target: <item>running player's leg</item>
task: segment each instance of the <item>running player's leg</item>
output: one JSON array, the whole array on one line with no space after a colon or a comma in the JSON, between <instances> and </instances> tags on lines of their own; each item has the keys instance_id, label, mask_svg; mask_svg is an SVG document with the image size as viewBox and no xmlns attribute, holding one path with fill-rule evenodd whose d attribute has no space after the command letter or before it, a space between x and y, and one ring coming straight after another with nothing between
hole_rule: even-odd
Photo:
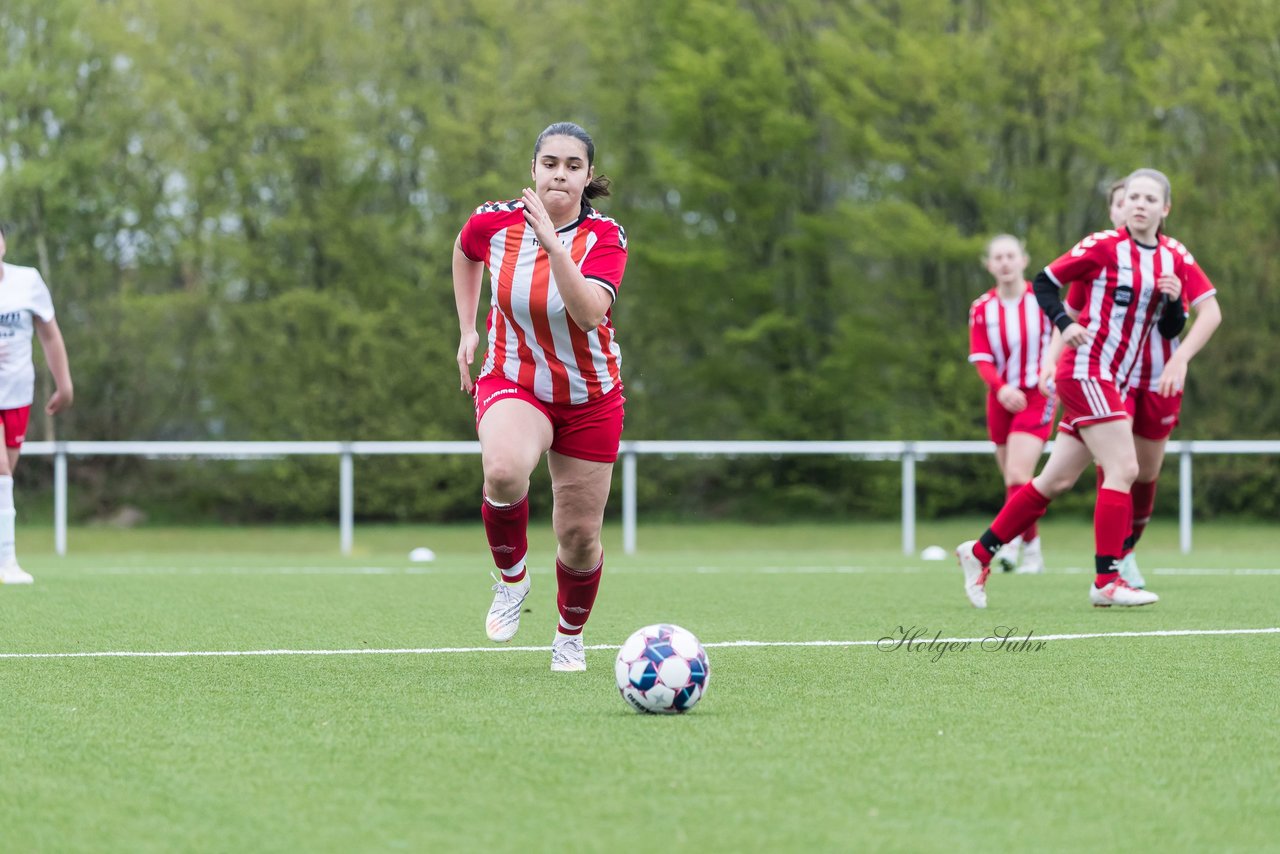
<instances>
[{"instance_id":1,"label":"running player's leg","mask_svg":"<svg viewBox=\"0 0 1280 854\"><path fill-rule=\"evenodd\" d=\"M1130 421L1126 419L1101 422L1084 427L1081 431L1082 438L1104 472L1104 482L1098 492L1095 510L1095 581L1090 590L1090 601L1096 606L1151 604L1159 598L1153 594L1133 589L1119 577L1119 563L1124 541L1131 527L1133 508L1130 489L1138 474L1138 465Z\"/></svg>"},{"instance_id":2,"label":"running player's leg","mask_svg":"<svg viewBox=\"0 0 1280 854\"><path fill-rule=\"evenodd\" d=\"M1092 459L1090 452L1080 440L1060 430L1048 459L1039 475L1010 498L990 526L978 540L971 540L961 544L956 551L964 577L966 595L975 607L986 608L985 586L992 555L1003 545L1043 515L1052 499L1069 490Z\"/></svg>"},{"instance_id":3,"label":"running player's leg","mask_svg":"<svg viewBox=\"0 0 1280 854\"><path fill-rule=\"evenodd\" d=\"M600 537L603 517L611 482L613 463L579 459L552 451L548 456L554 495L553 524L558 543L556 564L559 622L553 646L552 670L574 671L585 670L585 654L581 637L583 629L590 616L599 587L604 560Z\"/></svg>"},{"instance_id":4,"label":"running player's leg","mask_svg":"<svg viewBox=\"0 0 1280 854\"><path fill-rule=\"evenodd\" d=\"M1010 434L1006 459L1006 486L1009 498L1031 480L1035 472L1035 468L1043 453L1044 437L1027 432L1018 431ZM1014 542L1021 541L1022 546L1016 564L1017 571L1021 573L1043 573L1044 567L1037 520L1033 520L1030 525L1015 538Z\"/></svg>"},{"instance_id":5,"label":"running player's leg","mask_svg":"<svg viewBox=\"0 0 1280 854\"><path fill-rule=\"evenodd\" d=\"M531 587L526 568L529 484L531 473L552 442L552 425L546 414L533 403L513 393L489 405L481 412L477 430L481 445L484 480L484 493L481 512L494 563L503 576L493 586L494 598L486 617L486 633L491 640L502 642L512 639L518 629L522 604Z\"/></svg>"},{"instance_id":6,"label":"running player's leg","mask_svg":"<svg viewBox=\"0 0 1280 854\"><path fill-rule=\"evenodd\" d=\"M554 409L557 420L556 438L548 457L554 499L553 524L558 544L556 567L558 591L559 622L552 649L552 671L579 671L587 669L582 631L591 613L598 590L604 561L600 534L623 425L625 400L620 393L612 393L589 403Z\"/></svg>"}]
</instances>

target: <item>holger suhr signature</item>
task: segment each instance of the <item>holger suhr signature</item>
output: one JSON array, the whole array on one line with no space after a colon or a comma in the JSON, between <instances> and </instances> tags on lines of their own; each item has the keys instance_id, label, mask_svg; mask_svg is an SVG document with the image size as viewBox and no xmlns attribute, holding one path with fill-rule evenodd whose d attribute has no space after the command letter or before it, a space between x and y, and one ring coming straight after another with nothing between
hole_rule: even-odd
<instances>
[{"instance_id":1,"label":"holger suhr signature","mask_svg":"<svg viewBox=\"0 0 1280 854\"><path fill-rule=\"evenodd\" d=\"M875 647L882 651L905 650L909 652L923 652L929 654L931 662L938 662L948 653L966 652L974 648L986 652L1039 652L1047 646L1047 641L1033 639L1034 631L1029 629L1023 637L1016 627L997 626L991 635L980 640L943 637L943 632L939 630L931 634L928 628L915 626L907 627L899 625L895 632L878 640Z\"/></svg>"}]
</instances>

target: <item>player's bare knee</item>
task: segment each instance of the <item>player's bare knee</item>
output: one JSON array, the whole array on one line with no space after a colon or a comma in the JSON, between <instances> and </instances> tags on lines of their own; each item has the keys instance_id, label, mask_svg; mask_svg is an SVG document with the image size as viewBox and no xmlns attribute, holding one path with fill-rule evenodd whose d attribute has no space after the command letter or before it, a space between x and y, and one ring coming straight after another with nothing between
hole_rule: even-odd
<instances>
[{"instance_id":1,"label":"player's bare knee","mask_svg":"<svg viewBox=\"0 0 1280 854\"><path fill-rule=\"evenodd\" d=\"M1046 477L1042 474L1031 482L1042 495L1051 500L1055 499L1068 491L1074 486L1076 478L1063 475Z\"/></svg>"},{"instance_id":2,"label":"player's bare knee","mask_svg":"<svg viewBox=\"0 0 1280 854\"><path fill-rule=\"evenodd\" d=\"M594 561L600 550L599 536L600 532L599 527L588 522L561 524L557 529L557 540L564 551L578 558L576 564L585 565Z\"/></svg>"},{"instance_id":3,"label":"player's bare knee","mask_svg":"<svg viewBox=\"0 0 1280 854\"><path fill-rule=\"evenodd\" d=\"M486 495L493 499L504 503L517 500L529 490L529 473L513 461L504 459L496 459L484 461L484 482Z\"/></svg>"}]
</instances>

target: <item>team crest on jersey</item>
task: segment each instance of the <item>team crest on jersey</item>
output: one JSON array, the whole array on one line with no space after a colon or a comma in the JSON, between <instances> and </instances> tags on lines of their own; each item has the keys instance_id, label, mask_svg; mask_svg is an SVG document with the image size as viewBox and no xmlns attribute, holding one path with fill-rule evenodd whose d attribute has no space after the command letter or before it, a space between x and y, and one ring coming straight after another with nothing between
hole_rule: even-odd
<instances>
[{"instance_id":1,"label":"team crest on jersey","mask_svg":"<svg viewBox=\"0 0 1280 854\"><path fill-rule=\"evenodd\" d=\"M1123 307L1129 306L1132 302L1133 298L1133 288L1129 286L1120 286L1116 288L1114 299L1115 305Z\"/></svg>"}]
</instances>

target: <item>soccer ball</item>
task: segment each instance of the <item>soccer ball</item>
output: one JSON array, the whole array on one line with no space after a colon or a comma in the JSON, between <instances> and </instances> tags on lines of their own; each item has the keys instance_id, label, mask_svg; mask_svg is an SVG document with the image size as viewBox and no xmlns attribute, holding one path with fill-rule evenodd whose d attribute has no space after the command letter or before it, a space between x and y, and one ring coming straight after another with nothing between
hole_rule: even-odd
<instances>
[{"instance_id":1,"label":"soccer ball","mask_svg":"<svg viewBox=\"0 0 1280 854\"><path fill-rule=\"evenodd\" d=\"M656 624L639 629L630 636L619 651L615 666L617 684L622 697L638 711L646 713L683 713L692 708L704 694L708 686L710 671L706 653L697 638L685 629L669 624Z\"/></svg>"}]
</instances>

